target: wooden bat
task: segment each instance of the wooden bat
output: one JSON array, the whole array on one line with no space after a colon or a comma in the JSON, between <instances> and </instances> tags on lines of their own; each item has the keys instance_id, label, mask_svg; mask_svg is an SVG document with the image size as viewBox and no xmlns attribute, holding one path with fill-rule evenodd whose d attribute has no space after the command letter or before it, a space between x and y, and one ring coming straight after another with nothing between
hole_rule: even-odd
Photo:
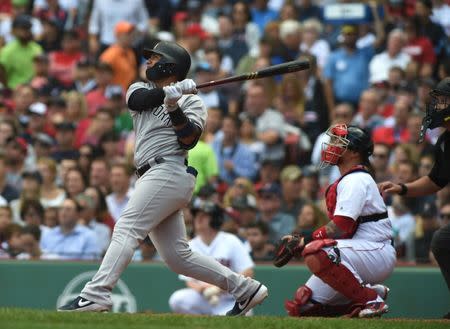
<instances>
[{"instance_id":1,"label":"wooden bat","mask_svg":"<svg viewBox=\"0 0 450 329\"><path fill-rule=\"evenodd\" d=\"M248 80L263 78L271 76L284 74L309 69L310 65L309 61L305 60L297 60L276 65L270 66L255 72L251 72L218 80L215 80L203 83L196 86L197 89L219 85L234 82Z\"/></svg>"}]
</instances>

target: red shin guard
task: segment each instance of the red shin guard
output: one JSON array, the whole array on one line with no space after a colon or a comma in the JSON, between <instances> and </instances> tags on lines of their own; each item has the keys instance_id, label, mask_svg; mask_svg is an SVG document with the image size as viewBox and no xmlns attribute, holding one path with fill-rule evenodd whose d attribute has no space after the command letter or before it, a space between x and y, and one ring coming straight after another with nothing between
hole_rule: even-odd
<instances>
[{"instance_id":1,"label":"red shin guard","mask_svg":"<svg viewBox=\"0 0 450 329\"><path fill-rule=\"evenodd\" d=\"M336 290L355 303L365 304L370 301L377 299L377 293L372 289L362 286L350 270L341 264L338 265L332 262L325 251L320 250L315 253L306 255L305 262L308 267L311 271L313 273L323 281Z\"/></svg>"}]
</instances>

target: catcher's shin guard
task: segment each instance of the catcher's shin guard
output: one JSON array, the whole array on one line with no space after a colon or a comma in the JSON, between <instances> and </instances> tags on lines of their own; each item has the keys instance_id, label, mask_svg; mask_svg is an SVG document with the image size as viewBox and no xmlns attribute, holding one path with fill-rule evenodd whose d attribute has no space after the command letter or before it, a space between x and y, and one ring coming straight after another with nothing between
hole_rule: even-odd
<instances>
[{"instance_id":1,"label":"catcher's shin guard","mask_svg":"<svg viewBox=\"0 0 450 329\"><path fill-rule=\"evenodd\" d=\"M361 285L361 284L349 269L343 265L334 263L329 257L325 251L321 250L305 256L305 263L311 271L313 273L323 281L336 290L355 303L365 304L376 299L377 295L376 291L367 287Z\"/></svg>"}]
</instances>

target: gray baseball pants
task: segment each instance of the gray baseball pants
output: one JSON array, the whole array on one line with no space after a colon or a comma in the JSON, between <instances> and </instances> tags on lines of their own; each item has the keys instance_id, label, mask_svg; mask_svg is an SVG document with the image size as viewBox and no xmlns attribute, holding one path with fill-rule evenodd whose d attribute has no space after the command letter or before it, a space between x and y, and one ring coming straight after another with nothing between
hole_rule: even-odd
<instances>
[{"instance_id":1,"label":"gray baseball pants","mask_svg":"<svg viewBox=\"0 0 450 329\"><path fill-rule=\"evenodd\" d=\"M217 286L233 295L239 301L246 299L255 291L259 283L251 278L247 278L230 270L212 258L191 251L187 240L184 219L180 209L186 206L191 199L195 183L195 177L186 171L183 158L179 157L169 159L165 157L166 162L156 165L148 170L144 175L137 180L134 191L123 213L115 226L111 242L98 271L91 281L86 284L80 296L89 300L108 307L112 307L111 292L120 276L130 262L139 243L138 240L143 240L149 235L159 254L168 266L173 271Z\"/></svg>"}]
</instances>

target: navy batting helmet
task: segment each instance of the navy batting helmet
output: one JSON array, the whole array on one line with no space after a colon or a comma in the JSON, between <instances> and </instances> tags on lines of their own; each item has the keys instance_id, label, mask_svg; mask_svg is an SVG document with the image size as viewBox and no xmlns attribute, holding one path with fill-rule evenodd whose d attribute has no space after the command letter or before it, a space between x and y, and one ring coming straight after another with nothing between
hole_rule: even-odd
<instances>
[{"instance_id":1,"label":"navy batting helmet","mask_svg":"<svg viewBox=\"0 0 450 329\"><path fill-rule=\"evenodd\" d=\"M153 67L146 69L146 75L149 80L154 81L160 80L168 77L172 75L175 75L179 81L185 79L190 68L191 64L191 59L189 54L185 49L175 42L162 41L157 43L153 49L144 48L143 52L143 56L147 59L155 54L161 56L161 58Z\"/></svg>"},{"instance_id":2,"label":"navy batting helmet","mask_svg":"<svg viewBox=\"0 0 450 329\"><path fill-rule=\"evenodd\" d=\"M210 216L210 221L209 223L211 228L215 230L219 230L223 224L224 218L223 209L215 203L211 201L207 200L203 200L199 198L195 198L193 202L191 209L191 211L194 217L200 211L205 213Z\"/></svg>"}]
</instances>

